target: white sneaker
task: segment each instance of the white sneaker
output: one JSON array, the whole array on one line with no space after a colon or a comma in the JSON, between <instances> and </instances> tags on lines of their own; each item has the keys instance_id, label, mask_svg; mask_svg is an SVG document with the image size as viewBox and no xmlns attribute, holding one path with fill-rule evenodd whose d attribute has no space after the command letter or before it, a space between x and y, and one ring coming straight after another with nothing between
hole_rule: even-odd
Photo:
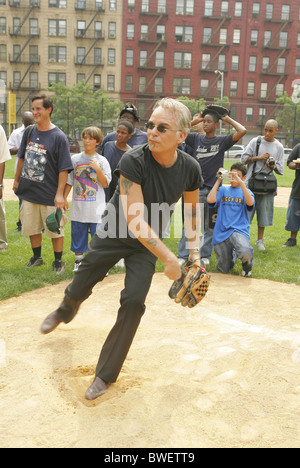
<instances>
[{"instance_id":1,"label":"white sneaker","mask_svg":"<svg viewBox=\"0 0 300 468\"><path fill-rule=\"evenodd\" d=\"M122 269L125 265L124 259L123 258L119 260L115 265L115 266L120 267L122 267Z\"/></svg>"},{"instance_id":2,"label":"white sneaker","mask_svg":"<svg viewBox=\"0 0 300 468\"><path fill-rule=\"evenodd\" d=\"M184 265L186 261L186 259L182 258L178 258L178 263L179 261L180 266Z\"/></svg>"},{"instance_id":3,"label":"white sneaker","mask_svg":"<svg viewBox=\"0 0 300 468\"><path fill-rule=\"evenodd\" d=\"M262 240L257 240L255 244L257 246L258 250L263 251L265 251L266 250L264 245L264 241Z\"/></svg>"},{"instance_id":4,"label":"white sneaker","mask_svg":"<svg viewBox=\"0 0 300 468\"><path fill-rule=\"evenodd\" d=\"M74 264L73 272L77 272L81 263L81 261L76 260Z\"/></svg>"},{"instance_id":5,"label":"white sneaker","mask_svg":"<svg viewBox=\"0 0 300 468\"><path fill-rule=\"evenodd\" d=\"M242 272L242 276L245 277L251 277L252 273L252 270L251 270L247 272L244 270Z\"/></svg>"},{"instance_id":6,"label":"white sneaker","mask_svg":"<svg viewBox=\"0 0 300 468\"><path fill-rule=\"evenodd\" d=\"M210 259L206 258L201 258L201 263L205 266L210 264Z\"/></svg>"}]
</instances>

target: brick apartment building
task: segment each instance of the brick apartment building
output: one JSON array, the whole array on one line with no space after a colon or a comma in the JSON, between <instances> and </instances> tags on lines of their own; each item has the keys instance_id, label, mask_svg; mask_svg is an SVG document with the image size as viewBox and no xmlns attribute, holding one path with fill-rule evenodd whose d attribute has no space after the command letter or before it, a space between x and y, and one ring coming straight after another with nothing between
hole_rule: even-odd
<instances>
[{"instance_id":1,"label":"brick apartment building","mask_svg":"<svg viewBox=\"0 0 300 468\"><path fill-rule=\"evenodd\" d=\"M124 0L123 17L121 98L136 100L141 115L147 117L153 101L165 95L174 97L187 96L192 99L204 98L206 102L212 102L216 97L228 96L233 117L247 124L250 134L259 131L265 120L274 116L276 105L276 98L286 91L291 96L293 91L292 84L295 79L300 77L300 6L297 0L226 1L216 0Z\"/></svg>"}]
</instances>

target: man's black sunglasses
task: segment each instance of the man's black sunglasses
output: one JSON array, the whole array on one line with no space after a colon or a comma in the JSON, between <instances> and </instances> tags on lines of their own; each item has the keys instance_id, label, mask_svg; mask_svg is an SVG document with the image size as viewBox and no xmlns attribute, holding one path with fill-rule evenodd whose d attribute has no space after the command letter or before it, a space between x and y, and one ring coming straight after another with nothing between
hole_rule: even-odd
<instances>
[{"instance_id":1,"label":"man's black sunglasses","mask_svg":"<svg viewBox=\"0 0 300 468\"><path fill-rule=\"evenodd\" d=\"M158 132L163 133L168 132L166 131L171 131L176 132L180 130L176 130L170 129L168 128L163 125L155 125L152 121L148 121L145 125L146 129L152 130L156 127L158 131Z\"/></svg>"}]
</instances>

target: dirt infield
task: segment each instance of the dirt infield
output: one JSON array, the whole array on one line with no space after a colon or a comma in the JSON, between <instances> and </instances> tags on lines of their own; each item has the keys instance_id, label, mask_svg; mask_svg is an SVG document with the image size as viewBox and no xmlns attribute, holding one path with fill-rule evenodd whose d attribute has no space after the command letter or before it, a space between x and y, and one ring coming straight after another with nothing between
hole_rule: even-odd
<instances>
[{"instance_id":1,"label":"dirt infield","mask_svg":"<svg viewBox=\"0 0 300 468\"><path fill-rule=\"evenodd\" d=\"M66 283L41 289L0 303L0 447L85 447L126 448L271 447L300 447L300 345L299 286L271 282L266 280L248 279L227 275L213 274L211 287L205 299L194 309L186 310L169 299L166 295L171 282L162 274L157 272L148 296L147 309L118 381L111 386L107 394L93 402L85 401L84 392L92 380L100 348L115 319L120 290L123 286L124 274L110 276L95 288L92 296L85 302L76 318L68 325L62 325L50 335L44 336L39 333L39 326L44 318L61 300Z\"/></svg>"}]
</instances>

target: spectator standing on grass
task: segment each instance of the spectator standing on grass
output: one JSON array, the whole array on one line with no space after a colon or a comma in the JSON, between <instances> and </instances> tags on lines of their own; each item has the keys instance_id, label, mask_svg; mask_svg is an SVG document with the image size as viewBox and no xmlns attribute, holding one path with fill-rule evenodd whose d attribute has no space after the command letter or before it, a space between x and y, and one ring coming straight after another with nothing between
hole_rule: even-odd
<instances>
[{"instance_id":1,"label":"spectator standing on grass","mask_svg":"<svg viewBox=\"0 0 300 468\"><path fill-rule=\"evenodd\" d=\"M138 122L139 124L140 119L138 115L137 109L132 103L126 103L119 115L119 120L125 120L130 122L133 126L134 130L132 135L128 141L128 145L132 148L139 145L146 144L147 142L147 133L137 128ZM101 154L103 154L103 150L107 142L112 141L116 141L116 131L109 133L104 137L102 144L98 146L97 151Z\"/></svg>"},{"instance_id":2,"label":"spectator standing on grass","mask_svg":"<svg viewBox=\"0 0 300 468\"><path fill-rule=\"evenodd\" d=\"M81 135L84 147L84 152L72 155L72 161L74 170L69 174L65 191L65 198L66 208L68 205L67 198L72 188L73 190L72 202L69 219L71 220L71 251L75 253L75 258L74 271L77 271L87 250L89 233L93 236L96 232L97 226L100 221L106 205L104 188L108 187L111 179L111 170L108 162L105 157L99 155L96 151L97 146L101 143L103 136L102 131L96 127L88 127L83 130Z\"/></svg>"},{"instance_id":3,"label":"spectator standing on grass","mask_svg":"<svg viewBox=\"0 0 300 468\"><path fill-rule=\"evenodd\" d=\"M3 193L4 187L3 182L5 170L5 163L11 159L11 156L9 150L5 133L3 128L0 124L0 253L6 250L8 244L7 241L7 231L5 211L4 203L3 198Z\"/></svg>"},{"instance_id":4,"label":"spectator standing on grass","mask_svg":"<svg viewBox=\"0 0 300 468\"><path fill-rule=\"evenodd\" d=\"M276 174L282 175L284 171L284 153L283 146L275 137L278 132L278 124L276 120L271 119L266 122L263 136L260 143L257 156L257 143L258 137L253 138L249 143L244 152L241 159L242 163L247 164L247 171L246 186L253 173L255 163L255 173L259 172L263 174L267 174L274 170ZM274 201L275 193L255 193L255 210L249 213L251 223L256 210L257 215L258 233L256 244L259 251L265 251L264 238L263 240L265 228L273 225L274 207ZM274 160L274 164L272 164L271 156Z\"/></svg>"},{"instance_id":5,"label":"spectator standing on grass","mask_svg":"<svg viewBox=\"0 0 300 468\"><path fill-rule=\"evenodd\" d=\"M292 247L297 245L297 235L300 228L300 143L294 147L294 148L289 156L287 161L287 165L290 169L295 171L295 177L292 188L289 201L285 230L290 231L290 237L284 245L284 247Z\"/></svg>"},{"instance_id":6,"label":"spectator standing on grass","mask_svg":"<svg viewBox=\"0 0 300 468\"><path fill-rule=\"evenodd\" d=\"M33 254L27 265L27 269L45 264L41 255L42 243L42 231L45 226L45 236L51 237L54 253L54 260L52 264L53 271L57 274L64 273L65 263L62 259L64 234L62 229L60 234L51 232L45 225L47 216L59 209L65 209L64 191L68 175L73 168L67 138L63 132L50 121L53 108L53 104L51 99L45 95L32 97L32 112L36 123L28 139L28 128L24 132L21 145L18 151L18 164L13 189L22 199L22 204L20 214L22 225L22 235L30 237Z\"/></svg>"},{"instance_id":7,"label":"spectator standing on grass","mask_svg":"<svg viewBox=\"0 0 300 468\"><path fill-rule=\"evenodd\" d=\"M229 124L235 129L235 133L224 136L217 136L216 131L219 126L219 116L213 112L209 112L202 116L202 113L191 122L192 126L198 125L203 122L203 131L191 133L186 138L185 143L189 149L189 153L197 160L201 168L204 185L200 190L199 195L199 203L204 205L204 238L201 247L201 260L204 265L209 265L213 248L212 243L213 229L209 227L209 208L207 202L207 197L215 182L217 170L224 165L224 156L226 151L230 148L245 135L247 131L245 127L228 116L223 117L222 121ZM188 257L188 252L186 239L184 234L179 242L178 251L178 256L182 264Z\"/></svg>"},{"instance_id":8,"label":"spectator standing on grass","mask_svg":"<svg viewBox=\"0 0 300 468\"><path fill-rule=\"evenodd\" d=\"M9 150L11 155L16 155L21 144L22 139L25 129L30 125L34 124L34 118L32 112L26 110L22 115L22 126L14 130L11 134L8 140L8 144ZM16 232L21 231L21 223L20 218L18 219ZM15 174L17 167L18 161L18 157L16 156L15 163ZM21 206L22 201L19 197L19 209Z\"/></svg>"}]
</instances>

